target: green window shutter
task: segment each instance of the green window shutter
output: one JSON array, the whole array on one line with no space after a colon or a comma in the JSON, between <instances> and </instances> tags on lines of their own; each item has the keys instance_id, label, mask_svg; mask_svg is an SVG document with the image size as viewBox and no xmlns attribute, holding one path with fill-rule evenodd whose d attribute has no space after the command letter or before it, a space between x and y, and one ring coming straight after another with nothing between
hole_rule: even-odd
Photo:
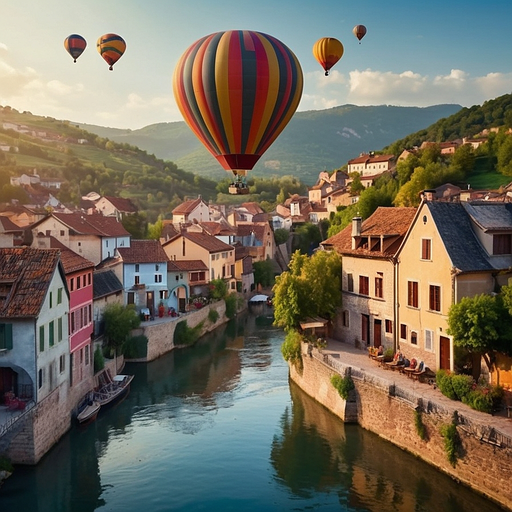
<instances>
[{"instance_id":1,"label":"green window shutter","mask_svg":"<svg viewBox=\"0 0 512 512\"><path fill-rule=\"evenodd\" d=\"M40 352L43 352L44 350L44 326L40 326L39 332L39 336Z\"/></svg>"},{"instance_id":2,"label":"green window shutter","mask_svg":"<svg viewBox=\"0 0 512 512\"><path fill-rule=\"evenodd\" d=\"M12 350L13 346L13 337L12 332L13 328L12 324L0 324L0 349Z\"/></svg>"},{"instance_id":3,"label":"green window shutter","mask_svg":"<svg viewBox=\"0 0 512 512\"><path fill-rule=\"evenodd\" d=\"M63 327L62 318L61 316L58 320L58 342L62 341L63 337Z\"/></svg>"},{"instance_id":4,"label":"green window shutter","mask_svg":"<svg viewBox=\"0 0 512 512\"><path fill-rule=\"evenodd\" d=\"M49 324L49 345L50 347L54 345L54 321L51 321Z\"/></svg>"},{"instance_id":5,"label":"green window shutter","mask_svg":"<svg viewBox=\"0 0 512 512\"><path fill-rule=\"evenodd\" d=\"M61 304L62 302L62 293L63 289L61 288L58 289L57 304Z\"/></svg>"}]
</instances>

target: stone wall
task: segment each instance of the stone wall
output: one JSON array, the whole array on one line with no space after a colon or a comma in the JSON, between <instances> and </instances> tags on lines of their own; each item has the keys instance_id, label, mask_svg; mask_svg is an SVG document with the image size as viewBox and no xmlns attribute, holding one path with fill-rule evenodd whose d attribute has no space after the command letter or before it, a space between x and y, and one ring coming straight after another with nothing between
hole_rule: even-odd
<instances>
[{"instance_id":1,"label":"stone wall","mask_svg":"<svg viewBox=\"0 0 512 512\"><path fill-rule=\"evenodd\" d=\"M145 324L132 333L134 336L143 334L148 340L147 358L130 361L135 362L147 362L152 361L167 353L175 348L174 337L175 328L177 324L183 321L187 322L188 327L193 328L202 322L203 326L200 332L200 336L213 330L229 320L225 315L225 301L217 301L198 310L183 314L179 317L166 319L166 321L153 323L151 322ZM218 312L218 320L213 324L208 317L210 309Z\"/></svg>"},{"instance_id":2,"label":"stone wall","mask_svg":"<svg viewBox=\"0 0 512 512\"><path fill-rule=\"evenodd\" d=\"M308 357L303 349L303 370L299 371L290 364L290 378L307 393L344 421L357 421L361 426L413 454L494 501L512 510L512 487L509 482L512 471L512 440L490 428L485 417L479 421L477 415L463 415L456 412L457 402L450 408L408 394L366 375L359 369L338 368L331 360L327 364L317 352L313 358ZM441 427L451 423L455 412L457 419L457 431L461 442L455 466L449 463L444 446L444 439L440 432ZM353 407L342 399L330 382L330 378L335 372L343 374L351 372L355 387ZM416 409L419 414L426 433L424 440L420 438L416 425Z\"/></svg>"}]
</instances>

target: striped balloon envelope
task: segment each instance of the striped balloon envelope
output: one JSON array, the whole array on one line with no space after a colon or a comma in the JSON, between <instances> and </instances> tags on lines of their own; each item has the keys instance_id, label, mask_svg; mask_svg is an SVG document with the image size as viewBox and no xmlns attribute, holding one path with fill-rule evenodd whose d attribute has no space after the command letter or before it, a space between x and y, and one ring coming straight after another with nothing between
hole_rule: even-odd
<instances>
[{"instance_id":1,"label":"striped balloon envelope","mask_svg":"<svg viewBox=\"0 0 512 512\"><path fill-rule=\"evenodd\" d=\"M85 49L87 45L86 40L81 36L77 34L72 34L64 40L64 46L67 51L71 56L75 62L78 57L82 54Z\"/></svg>"},{"instance_id":2,"label":"striped balloon envelope","mask_svg":"<svg viewBox=\"0 0 512 512\"><path fill-rule=\"evenodd\" d=\"M223 168L237 175L245 175L245 171L252 169L258 160L280 134L292 117L300 102L303 86L302 70L298 60L291 50L276 38L259 32L239 30L232 30L208 35L195 42L185 51L174 70L173 81L174 97L186 122L198 138L216 158Z\"/></svg>"},{"instance_id":3,"label":"striped balloon envelope","mask_svg":"<svg viewBox=\"0 0 512 512\"><path fill-rule=\"evenodd\" d=\"M123 38L115 34L105 34L98 39L97 44L97 48L99 53L109 66L109 70L113 70L113 66L122 56L126 48L126 44Z\"/></svg>"},{"instance_id":4,"label":"striped balloon envelope","mask_svg":"<svg viewBox=\"0 0 512 512\"><path fill-rule=\"evenodd\" d=\"M325 76L329 76L329 71L341 58L344 52L344 48L341 42L335 38L328 37L324 37L316 41L313 47L313 55L325 71Z\"/></svg>"}]
</instances>

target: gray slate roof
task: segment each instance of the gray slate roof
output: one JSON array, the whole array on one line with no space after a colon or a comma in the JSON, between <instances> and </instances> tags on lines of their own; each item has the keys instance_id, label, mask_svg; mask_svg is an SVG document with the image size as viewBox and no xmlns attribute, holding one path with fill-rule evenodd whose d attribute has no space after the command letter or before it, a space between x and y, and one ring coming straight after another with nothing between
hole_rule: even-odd
<instances>
[{"instance_id":1,"label":"gray slate roof","mask_svg":"<svg viewBox=\"0 0 512 512\"><path fill-rule=\"evenodd\" d=\"M116 274L111 270L107 270L109 271L95 272L93 274L93 288L94 300L102 297L120 292L124 289Z\"/></svg>"},{"instance_id":2,"label":"gray slate roof","mask_svg":"<svg viewBox=\"0 0 512 512\"><path fill-rule=\"evenodd\" d=\"M436 224L439 233L454 267L463 272L486 271L494 270L494 266L491 263L486 252L478 240L471 226L470 218L466 212L464 207L461 203L435 202L426 203Z\"/></svg>"},{"instance_id":3,"label":"gray slate roof","mask_svg":"<svg viewBox=\"0 0 512 512\"><path fill-rule=\"evenodd\" d=\"M490 203L486 202L468 203L462 203L466 211L471 217L475 223L481 227L485 231L489 231L494 232L501 231L512 232L512 203L506 203L492 202Z\"/></svg>"}]
</instances>

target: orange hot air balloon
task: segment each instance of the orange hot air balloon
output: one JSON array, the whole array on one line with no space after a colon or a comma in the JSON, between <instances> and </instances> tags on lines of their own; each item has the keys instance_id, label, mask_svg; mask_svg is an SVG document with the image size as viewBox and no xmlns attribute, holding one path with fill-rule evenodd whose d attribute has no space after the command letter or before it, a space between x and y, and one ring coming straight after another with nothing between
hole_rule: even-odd
<instances>
[{"instance_id":1,"label":"orange hot air balloon","mask_svg":"<svg viewBox=\"0 0 512 512\"><path fill-rule=\"evenodd\" d=\"M316 59L325 70L325 76L329 76L329 71L341 58L344 52L344 48L341 42L335 38L325 37L318 40L313 47L313 54Z\"/></svg>"},{"instance_id":2,"label":"orange hot air balloon","mask_svg":"<svg viewBox=\"0 0 512 512\"><path fill-rule=\"evenodd\" d=\"M72 34L66 38L64 42L64 46L66 50L71 56L74 60L75 64L77 58L82 54L85 49L87 45L86 40L81 36L77 34Z\"/></svg>"},{"instance_id":3,"label":"orange hot air balloon","mask_svg":"<svg viewBox=\"0 0 512 512\"><path fill-rule=\"evenodd\" d=\"M196 41L185 51L174 70L173 87L175 100L186 122L198 138L226 170L233 173L234 179L229 193L238 194L249 193L245 179L248 171L252 169L261 156L276 139L291 119L300 102L303 86L303 75L298 59L286 45L270 35L246 30L232 30L211 34Z\"/></svg>"},{"instance_id":4,"label":"orange hot air balloon","mask_svg":"<svg viewBox=\"0 0 512 512\"><path fill-rule=\"evenodd\" d=\"M123 38L115 34L110 33L102 36L97 40L97 49L101 56L107 63L109 66L109 70L113 70L113 66L122 56L126 48L126 44Z\"/></svg>"},{"instance_id":5,"label":"orange hot air balloon","mask_svg":"<svg viewBox=\"0 0 512 512\"><path fill-rule=\"evenodd\" d=\"M360 42L361 40L365 35L367 31L366 27L363 25L357 25L353 28L353 32L359 41Z\"/></svg>"}]
</instances>

